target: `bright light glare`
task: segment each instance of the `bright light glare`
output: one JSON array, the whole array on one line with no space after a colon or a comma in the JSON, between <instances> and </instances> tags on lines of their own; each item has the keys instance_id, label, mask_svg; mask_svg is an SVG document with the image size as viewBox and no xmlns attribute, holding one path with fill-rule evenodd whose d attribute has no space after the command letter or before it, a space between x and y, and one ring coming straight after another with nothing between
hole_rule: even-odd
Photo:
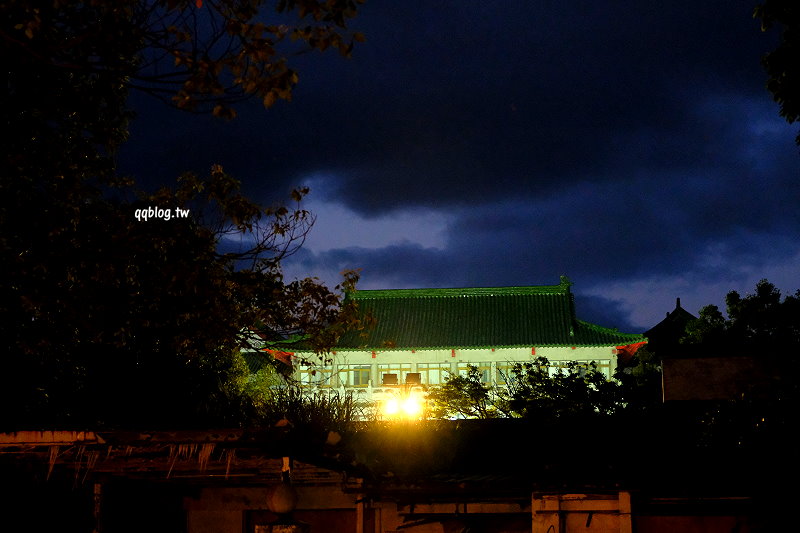
<instances>
[{"instance_id":1,"label":"bright light glare","mask_svg":"<svg viewBox=\"0 0 800 533\"><path fill-rule=\"evenodd\" d=\"M413 395L408 397L403 401L402 408L404 414L409 417L416 417L420 415L422 411L422 404L419 398Z\"/></svg>"},{"instance_id":2,"label":"bright light glare","mask_svg":"<svg viewBox=\"0 0 800 533\"><path fill-rule=\"evenodd\" d=\"M400 418L415 419L419 418L423 411L423 398L412 394L403 398L394 397L386 399L383 404L383 415L389 418Z\"/></svg>"},{"instance_id":3,"label":"bright light glare","mask_svg":"<svg viewBox=\"0 0 800 533\"><path fill-rule=\"evenodd\" d=\"M388 416L393 416L397 415L400 409L400 404L396 398L389 398L384 404L384 414Z\"/></svg>"}]
</instances>

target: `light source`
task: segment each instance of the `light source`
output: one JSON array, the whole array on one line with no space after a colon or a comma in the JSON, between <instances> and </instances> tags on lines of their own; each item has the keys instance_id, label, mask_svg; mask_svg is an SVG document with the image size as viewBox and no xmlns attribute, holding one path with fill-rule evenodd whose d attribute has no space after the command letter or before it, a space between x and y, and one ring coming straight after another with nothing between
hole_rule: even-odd
<instances>
[{"instance_id":1,"label":"light source","mask_svg":"<svg viewBox=\"0 0 800 533\"><path fill-rule=\"evenodd\" d=\"M383 401L382 410L384 417L391 419L418 419L423 415L425 399L421 394L416 393L412 390L407 390L398 395L393 395Z\"/></svg>"}]
</instances>

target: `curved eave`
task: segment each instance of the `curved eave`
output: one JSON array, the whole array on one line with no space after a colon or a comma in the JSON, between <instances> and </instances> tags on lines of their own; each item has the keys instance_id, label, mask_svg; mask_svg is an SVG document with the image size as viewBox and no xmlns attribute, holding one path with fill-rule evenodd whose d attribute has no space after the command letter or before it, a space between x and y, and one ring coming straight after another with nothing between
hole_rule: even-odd
<instances>
[{"instance_id":1,"label":"curved eave","mask_svg":"<svg viewBox=\"0 0 800 533\"><path fill-rule=\"evenodd\" d=\"M578 347L585 348L608 347L614 348L620 346L647 342L647 338L640 334L630 334L622 333L614 329L604 327L578 320L575 342L538 342L486 345L472 345L456 344L421 346L417 345L384 345L338 346L334 350L341 351L378 351L382 352L420 350L476 350L499 349L518 349L535 347L540 348L567 348ZM599 339L587 339L586 336L599 336L604 337Z\"/></svg>"},{"instance_id":2,"label":"curved eave","mask_svg":"<svg viewBox=\"0 0 800 533\"><path fill-rule=\"evenodd\" d=\"M607 343L597 343L589 344L585 343L563 344L549 344L535 343L516 345L466 346L402 346L384 347L386 346L374 347L367 346L361 347L335 347L333 351L349 352L360 351L390 352L436 350L479 350L502 349L529 349L533 347L538 348L603 348L601 347L615 348L621 345L626 345L647 340L643 339L640 341L635 340L630 341Z\"/></svg>"},{"instance_id":3,"label":"curved eave","mask_svg":"<svg viewBox=\"0 0 800 533\"><path fill-rule=\"evenodd\" d=\"M601 326L580 320L576 320L579 327L585 328L598 335L605 335L609 340L603 339L603 342L598 342L597 345L610 345L612 342L616 346L647 342L647 338L642 334L631 334L619 332L618 330Z\"/></svg>"}]
</instances>

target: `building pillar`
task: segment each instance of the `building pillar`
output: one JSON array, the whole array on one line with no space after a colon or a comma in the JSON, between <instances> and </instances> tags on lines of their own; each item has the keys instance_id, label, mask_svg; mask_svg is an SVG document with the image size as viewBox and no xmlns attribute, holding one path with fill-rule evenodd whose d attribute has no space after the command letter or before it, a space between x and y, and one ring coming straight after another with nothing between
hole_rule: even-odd
<instances>
[{"instance_id":1,"label":"building pillar","mask_svg":"<svg viewBox=\"0 0 800 533\"><path fill-rule=\"evenodd\" d=\"M356 528L355 533L366 533L364 528L365 516L365 503L363 494L358 494L356 501Z\"/></svg>"},{"instance_id":2,"label":"building pillar","mask_svg":"<svg viewBox=\"0 0 800 533\"><path fill-rule=\"evenodd\" d=\"M531 506L532 518L532 533L562 533L561 526L560 495L544 495L538 496L533 493Z\"/></svg>"},{"instance_id":3,"label":"building pillar","mask_svg":"<svg viewBox=\"0 0 800 533\"><path fill-rule=\"evenodd\" d=\"M93 516L94 522L93 533L102 533L101 516L102 492L102 484L96 481L93 485Z\"/></svg>"},{"instance_id":4,"label":"building pillar","mask_svg":"<svg viewBox=\"0 0 800 533\"><path fill-rule=\"evenodd\" d=\"M618 496L619 512L619 533L632 533L633 530L632 525L632 518L631 497L630 492L624 491L620 491Z\"/></svg>"}]
</instances>

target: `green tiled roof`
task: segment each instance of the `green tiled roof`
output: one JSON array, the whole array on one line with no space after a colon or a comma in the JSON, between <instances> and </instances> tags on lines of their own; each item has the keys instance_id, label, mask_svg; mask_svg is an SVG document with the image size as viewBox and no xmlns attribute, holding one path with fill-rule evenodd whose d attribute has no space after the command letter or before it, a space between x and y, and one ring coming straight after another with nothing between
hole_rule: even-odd
<instances>
[{"instance_id":1,"label":"green tiled roof","mask_svg":"<svg viewBox=\"0 0 800 533\"><path fill-rule=\"evenodd\" d=\"M370 313L377 321L375 328L364 332L352 332L344 336L337 345L337 349L355 349L492 348L530 346L608 346L625 345L645 341L642 335L626 334L576 319L569 281L563 278L561 284L552 286L481 288L370 290L356 291L348 296L358 304L361 313Z\"/></svg>"}]
</instances>

